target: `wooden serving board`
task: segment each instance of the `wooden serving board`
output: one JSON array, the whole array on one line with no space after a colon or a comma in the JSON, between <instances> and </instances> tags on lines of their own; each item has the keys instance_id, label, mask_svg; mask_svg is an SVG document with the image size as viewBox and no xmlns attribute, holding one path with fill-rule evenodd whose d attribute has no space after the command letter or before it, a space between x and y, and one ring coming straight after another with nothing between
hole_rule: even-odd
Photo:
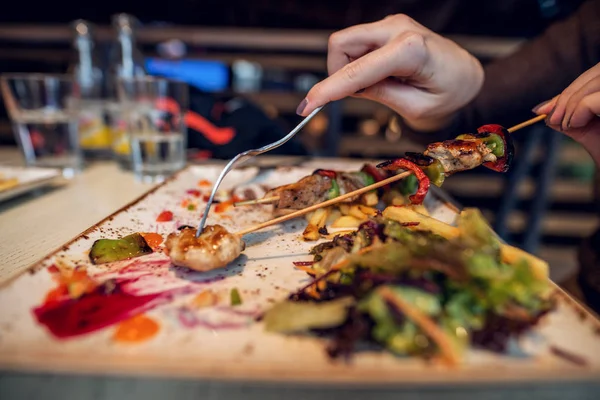
<instances>
[{"instance_id":1,"label":"wooden serving board","mask_svg":"<svg viewBox=\"0 0 600 400\"><path fill-rule=\"evenodd\" d=\"M309 260L308 251L315 243L304 242L300 237L305 225L304 220L296 220L245 236L247 248L242 256L225 269L204 273L173 267L166 256L159 252L127 261L95 266L89 263L88 252L95 239L116 238L136 232L157 233L164 237L182 224L196 225L205 204L203 198L210 190L205 181L215 181L221 166L197 166L187 168L137 201L94 226L14 280L0 290L0 368L77 373L128 374L283 382L292 381L351 384L365 386L384 384L438 384L477 385L487 382L579 380L597 380L600 376L600 321L557 288L559 305L535 330L513 346L507 356L471 350L464 365L454 369L428 364L419 359L399 358L383 352L365 352L356 355L351 363L333 362L325 354L325 341L311 337L289 336L266 333L261 323L253 321L255 316L307 283L307 275L293 267L292 261ZM122 325L115 323L83 335L62 339L55 338L35 317L33 311L57 285L48 267L57 265L86 266L90 276L99 281L113 280L121 290L135 297L153 298L129 314L141 313L155 323L156 333L145 340L124 342L113 339ZM242 194L249 188L260 193L264 188L292 182L312 172L316 166L307 164L302 167L287 167L259 173L255 168L232 171L222 186ZM271 218L270 206L226 208L209 216L208 224L220 223L232 232ZM452 224L457 209L435 189L427 196L426 205L432 216ZM197 307L198 295L210 291L217 300L211 307ZM242 306L230 307L230 292L234 287L241 294ZM174 217L171 222L156 222L157 215L165 210L173 211ZM584 358L585 366L556 355L556 348L567 355ZM116 316L128 307L124 299L110 310ZM341 165L328 164L328 168L346 170L361 167L345 163ZM109 309L107 304L94 303L95 312Z\"/></svg>"}]
</instances>

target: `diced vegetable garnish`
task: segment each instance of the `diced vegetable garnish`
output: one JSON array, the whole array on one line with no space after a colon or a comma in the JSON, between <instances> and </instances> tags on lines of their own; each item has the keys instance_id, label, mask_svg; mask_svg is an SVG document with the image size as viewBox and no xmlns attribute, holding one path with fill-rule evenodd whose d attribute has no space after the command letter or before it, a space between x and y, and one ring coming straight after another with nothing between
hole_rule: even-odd
<instances>
[{"instance_id":1,"label":"diced vegetable garnish","mask_svg":"<svg viewBox=\"0 0 600 400\"><path fill-rule=\"evenodd\" d=\"M140 233L135 233L119 239L100 239L95 241L90 251L89 255L90 259L93 264L100 264L124 260L153 253L152 249Z\"/></svg>"},{"instance_id":2,"label":"diced vegetable garnish","mask_svg":"<svg viewBox=\"0 0 600 400\"><path fill-rule=\"evenodd\" d=\"M232 288L230 294L230 298L231 306L237 306L242 304L242 299L239 292L237 288Z\"/></svg>"},{"instance_id":3,"label":"diced vegetable garnish","mask_svg":"<svg viewBox=\"0 0 600 400\"><path fill-rule=\"evenodd\" d=\"M165 222L172 221L173 217L173 213L170 211L162 211L158 216L156 220L158 222Z\"/></svg>"}]
</instances>

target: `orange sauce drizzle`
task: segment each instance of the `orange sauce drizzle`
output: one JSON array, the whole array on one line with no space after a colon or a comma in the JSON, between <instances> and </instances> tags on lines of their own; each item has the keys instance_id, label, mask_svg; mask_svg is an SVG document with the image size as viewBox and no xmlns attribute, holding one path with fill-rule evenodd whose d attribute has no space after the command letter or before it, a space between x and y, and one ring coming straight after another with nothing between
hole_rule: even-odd
<instances>
[{"instance_id":1,"label":"orange sauce drizzle","mask_svg":"<svg viewBox=\"0 0 600 400\"><path fill-rule=\"evenodd\" d=\"M148 340L156 335L159 330L159 324L151 318L143 315L138 315L120 323L117 327L112 340L119 342L132 343L136 343Z\"/></svg>"}]
</instances>

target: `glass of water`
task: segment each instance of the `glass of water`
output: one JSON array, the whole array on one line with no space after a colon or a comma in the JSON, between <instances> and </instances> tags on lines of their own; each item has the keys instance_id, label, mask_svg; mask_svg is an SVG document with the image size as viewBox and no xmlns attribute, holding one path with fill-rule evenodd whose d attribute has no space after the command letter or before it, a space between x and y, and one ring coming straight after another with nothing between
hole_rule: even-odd
<instances>
[{"instance_id":1,"label":"glass of water","mask_svg":"<svg viewBox=\"0 0 600 400\"><path fill-rule=\"evenodd\" d=\"M126 126L126 135L129 141L133 171L139 181L154 183L160 182L185 166L187 137L184 120L185 114L189 106L189 89L186 83L167 79L154 77L134 77L130 78L120 78L118 82L118 93Z\"/></svg>"},{"instance_id":2,"label":"glass of water","mask_svg":"<svg viewBox=\"0 0 600 400\"><path fill-rule=\"evenodd\" d=\"M62 170L64 176L68 178L72 177L82 169L82 160L78 131L78 91L71 76L63 75L28 74L10 74L1 76L0 85L5 105L11 120L18 144L23 153L27 165L32 166L57 168Z\"/></svg>"}]
</instances>

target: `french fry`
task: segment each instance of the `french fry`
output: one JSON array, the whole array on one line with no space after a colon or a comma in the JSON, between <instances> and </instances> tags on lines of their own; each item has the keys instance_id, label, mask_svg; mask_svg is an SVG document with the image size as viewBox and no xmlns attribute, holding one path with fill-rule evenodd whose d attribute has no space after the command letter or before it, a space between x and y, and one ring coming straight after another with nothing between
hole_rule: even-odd
<instances>
[{"instance_id":1,"label":"french fry","mask_svg":"<svg viewBox=\"0 0 600 400\"><path fill-rule=\"evenodd\" d=\"M330 212L330 208L322 208L316 210L312 213L308 219L308 224L303 233L303 239L307 241L314 241L319 239L320 237L319 229L325 226L328 216Z\"/></svg>"},{"instance_id":2,"label":"french fry","mask_svg":"<svg viewBox=\"0 0 600 400\"><path fill-rule=\"evenodd\" d=\"M314 211L310 213L306 213L305 218L309 223L310 225L310 222L315 212Z\"/></svg>"},{"instance_id":3,"label":"french fry","mask_svg":"<svg viewBox=\"0 0 600 400\"><path fill-rule=\"evenodd\" d=\"M417 212L407 207L396 207L392 206L386 208L383 212L383 217L403 223L417 223L419 224L411 227L411 229L429 231L433 232L448 239L450 239L458 237L460 233L459 229L435 219Z\"/></svg>"},{"instance_id":4,"label":"french fry","mask_svg":"<svg viewBox=\"0 0 600 400\"><path fill-rule=\"evenodd\" d=\"M342 215L341 211L337 208L333 208L330 212L326 222L327 225L333 224L332 223L342 216Z\"/></svg>"},{"instance_id":5,"label":"french fry","mask_svg":"<svg viewBox=\"0 0 600 400\"><path fill-rule=\"evenodd\" d=\"M315 211L309 222L309 224L311 224L319 226L324 226L325 221L326 221L329 210L329 208L322 208L315 210Z\"/></svg>"},{"instance_id":6,"label":"french fry","mask_svg":"<svg viewBox=\"0 0 600 400\"><path fill-rule=\"evenodd\" d=\"M349 215L354 217L360 220L364 220L368 219L368 215L367 215L361 211L360 206L361 205L355 204L354 204L350 206Z\"/></svg>"},{"instance_id":7,"label":"french fry","mask_svg":"<svg viewBox=\"0 0 600 400\"><path fill-rule=\"evenodd\" d=\"M375 216L377 215L377 211L375 208L366 206L364 205L359 205L358 207L362 213L368 216Z\"/></svg>"},{"instance_id":8,"label":"french fry","mask_svg":"<svg viewBox=\"0 0 600 400\"><path fill-rule=\"evenodd\" d=\"M340 211L342 215L349 215L350 213L350 205L346 204L339 204L338 206Z\"/></svg>"},{"instance_id":9,"label":"french fry","mask_svg":"<svg viewBox=\"0 0 600 400\"><path fill-rule=\"evenodd\" d=\"M427 230L446 238L451 239L458 237L461 234L459 228L447 224L435 219L416 212L406 207L388 207L383 212L383 217L403 223L410 222L419 222L419 224L411 228L417 230ZM502 261L507 264L513 265L521 260L525 260L532 270L535 277L541 280L548 279L549 273L549 268L548 263L516 247L505 244L501 244L500 252Z\"/></svg>"},{"instance_id":10,"label":"french fry","mask_svg":"<svg viewBox=\"0 0 600 400\"><path fill-rule=\"evenodd\" d=\"M334 228L357 228L363 221L360 220L353 216L349 215L343 215L334 222L331 226Z\"/></svg>"},{"instance_id":11,"label":"french fry","mask_svg":"<svg viewBox=\"0 0 600 400\"><path fill-rule=\"evenodd\" d=\"M320 238L320 234L316 225L311 225L309 224L305 229L302 235L302 238L306 241L315 241L319 239Z\"/></svg>"},{"instance_id":12,"label":"french fry","mask_svg":"<svg viewBox=\"0 0 600 400\"><path fill-rule=\"evenodd\" d=\"M406 207L411 209L416 212L422 214L426 216L430 216L430 215L427 209L421 204L417 205L411 204L412 205L407 205Z\"/></svg>"},{"instance_id":13,"label":"french fry","mask_svg":"<svg viewBox=\"0 0 600 400\"><path fill-rule=\"evenodd\" d=\"M373 207L371 206L376 206L379 202L379 198L376 191L371 191L373 192L368 192L362 195L360 200L363 205Z\"/></svg>"},{"instance_id":14,"label":"french fry","mask_svg":"<svg viewBox=\"0 0 600 400\"><path fill-rule=\"evenodd\" d=\"M392 198L391 204L394 206L402 206L406 204L406 200L403 195L399 195Z\"/></svg>"}]
</instances>

